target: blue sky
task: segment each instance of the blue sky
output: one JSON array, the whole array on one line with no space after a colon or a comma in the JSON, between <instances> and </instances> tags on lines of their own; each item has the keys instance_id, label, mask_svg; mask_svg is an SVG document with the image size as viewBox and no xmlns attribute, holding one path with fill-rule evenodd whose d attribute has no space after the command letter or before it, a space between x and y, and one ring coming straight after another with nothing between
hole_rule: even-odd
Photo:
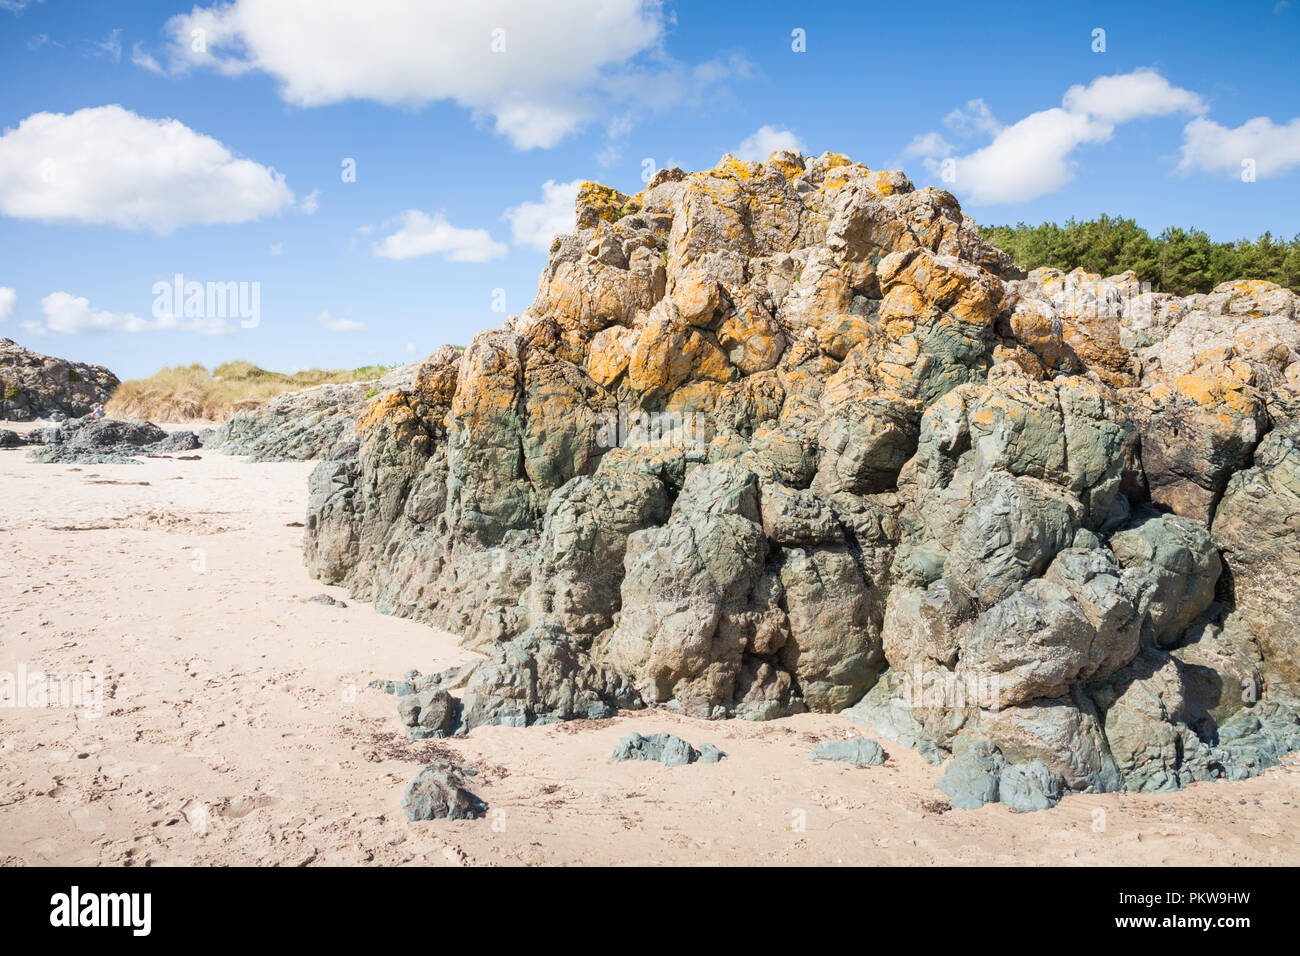
<instances>
[{"instance_id":1,"label":"blue sky","mask_svg":"<svg viewBox=\"0 0 1300 956\"><path fill-rule=\"evenodd\" d=\"M276 369L401 363L491 327L530 304L545 257L544 237L562 225L573 183L591 178L635 193L646 167L708 168L724 153L790 144L845 153L874 168L902 167L918 185L944 185L981 224L1129 215L1155 233L1168 224L1203 227L1216 239L1300 233L1300 2L992 5L934 2L918 5L664 2L632 0L418 4L398 0L201 3L0 0L0 335L49 353L107 365L123 377L146 375L165 364L245 358ZM259 283L259 324L158 319L153 284L179 273L190 281ZM1256 179L1242 182L1241 159L1254 160ZM355 182L342 181L346 159L355 160Z\"/></svg>"}]
</instances>

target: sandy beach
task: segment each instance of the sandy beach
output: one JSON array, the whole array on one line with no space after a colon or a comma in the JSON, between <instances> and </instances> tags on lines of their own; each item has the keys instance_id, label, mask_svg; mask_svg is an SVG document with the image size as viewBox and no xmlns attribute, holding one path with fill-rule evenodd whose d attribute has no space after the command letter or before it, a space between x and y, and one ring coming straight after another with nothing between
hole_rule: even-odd
<instances>
[{"instance_id":1,"label":"sandy beach","mask_svg":"<svg viewBox=\"0 0 1300 956\"><path fill-rule=\"evenodd\" d=\"M0 707L0 864L200 865L475 864L1101 864L1250 866L1300 863L1300 762L1293 753L1286 763L1244 783L1201 783L1171 794L1075 795L1051 811L1019 815L1000 805L942 812L937 770L908 749L883 741L890 759L881 767L861 769L806 759L817 740L860 732L846 717L806 715L764 723L701 721L655 711L527 729L480 728L465 737L425 742L407 741L391 697L366 687L369 680L437 670L469 660L453 635L380 613L310 579L300 560L309 463L251 464L207 450L126 465L65 466L29 463L22 450L0 451L0 674L85 673L89 707ZM469 786L491 808L483 820L409 823L398 807L406 782L440 753L475 771ZM669 730L696 745L713 742L729 755L721 764L676 767L608 761L620 736ZM323 592L348 603L344 609L304 601Z\"/></svg>"}]
</instances>

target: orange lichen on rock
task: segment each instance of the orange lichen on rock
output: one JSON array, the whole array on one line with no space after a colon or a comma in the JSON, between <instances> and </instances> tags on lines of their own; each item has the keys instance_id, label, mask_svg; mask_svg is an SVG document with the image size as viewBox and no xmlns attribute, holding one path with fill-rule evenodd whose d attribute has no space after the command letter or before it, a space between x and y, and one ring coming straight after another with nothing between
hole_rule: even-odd
<instances>
[{"instance_id":1,"label":"orange lichen on rock","mask_svg":"<svg viewBox=\"0 0 1300 956\"><path fill-rule=\"evenodd\" d=\"M576 202L577 224L579 228L591 228L599 221L614 223L625 216L638 211L640 207L630 196L610 187L588 181L579 185Z\"/></svg>"},{"instance_id":2,"label":"orange lichen on rock","mask_svg":"<svg viewBox=\"0 0 1300 956\"><path fill-rule=\"evenodd\" d=\"M417 443L423 445L429 439L426 424L415 409L416 398L404 390L394 390L381 395L370 403L365 413L355 424L355 434L364 441L372 443L394 441L404 444Z\"/></svg>"}]
</instances>

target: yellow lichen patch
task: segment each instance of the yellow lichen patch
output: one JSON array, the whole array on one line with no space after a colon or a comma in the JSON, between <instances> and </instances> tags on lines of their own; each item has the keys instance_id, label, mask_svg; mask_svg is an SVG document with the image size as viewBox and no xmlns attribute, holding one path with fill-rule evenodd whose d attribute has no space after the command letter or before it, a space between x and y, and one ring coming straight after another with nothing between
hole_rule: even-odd
<instances>
[{"instance_id":1,"label":"yellow lichen patch","mask_svg":"<svg viewBox=\"0 0 1300 956\"><path fill-rule=\"evenodd\" d=\"M972 273L951 266L937 257L929 255L919 255L912 258L904 268L892 274L888 279L882 270L881 279L883 285L887 284L886 299L902 284L911 287L922 301L944 310L956 302L961 295L972 285Z\"/></svg>"},{"instance_id":2,"label":"yellow lichen patch","mask_svg":"<svg viewBox=\"0 0 1300 956\"><path fill-rule=\"evenodd\" d=\"M779 381L787 395L797 395L817 396L824 389L824 382L817 368L804 365L791 368L782 368L778 370Z\"/></svg>"},{"instance_id":3,"label":"yellow lichen patch","mask_svg":"<svg viewBox=\"0 0 1300 956\"><path fill-rule=\"evenodd\" d=\"M1227 293L1231 295L1260 295L1283 290L1281 286L1267 280L1249 279L1238 279L1224 282L1215 287L1213 291L1214 294Z\"/></svg>"},{"instance_id":4,"label":"yellow lichen patch","mask_svg":"<svg viewBox=\"0 0 1300 956\"><path fill-rule=\"evenodd\" d=\"M1205 408L1222 409L1231 413L1252 414L1258 406L1259 400L1254 390L1233 375L1213 375L1201 370L1179 376L1169 382L1155 384L1150 391L1151 397L1157 404L1173 398L1183 398Z\"/></svg>"},{"instance_id":5,"label":"yellow lichen patch","mask_svg":"<svg viewBox=\"0 0 1300 956\"><path fill-rule=\"evenodd\" d=\"M837 360L843 360L853 348L868 338L871 327L870 322L865 317L853 314L841 314L832 318L817 330L818 344L821 351Z\"/></svg>"},{"instance_id":6,"label":"yellow lichen patch","mask_svg":"<svg viewBox=\"0 0 1300 956\"><path fill-rule=\"evenodd\" d=\"M577 211L577 223L580 228L591 228L600 220L613 223L625 216L639 211L640 205L629 196L611 187L588 181L579 186L575 204Z\"/></svg>"},{"instance_id":7,"label":"yellow lichen patch","mask_svg":"<svg viewBox=\"0 0 1300 956\"><path fill-rule=\"evenodd\" d=\"M703 270L690 268L678 280L672 294L672 300L682 321L692 325L707 325L715 313L721 306L723 293L716 278Z\"/></svg>"},{"instance_id":8,"label":"yellow lichen patch","mask_svg":"<svg viewBox=\"0 0 1300 956\"><path fill-rule=\"evenodd\" d=\"M788 151L780 150L772 153L768 160L768 164L779 171L787 181L794 180L803 174L804 167L801 161L797 162L786 157L792 155Z\"/></svg>"},{"instance_id":9,"label":"yellow lichen patch","mask_svg":"<svg viewBox=\"0 0 1300 956\"><path fill-rule=\"evenodd\" d=\"M909 327L914 327L914 317L926 314L929 310L927 301L917 289L910 285L894 285L884 296L879 312L880 321L887 326L900 321L909 323Z\"/></svg>"},{"instance_id":10,"label":"yellow lichen patch","mask_svg":"<svg viewBox=\"0 0 1300 956\"><path fill-rule=\"evenodd\" d=\"M948 309L949 314L966 324L984 327L991 325L996 310L995 289L987 282L974 282L961 292L954 303Z\"/></svg>"},{"instance_id":11,"label":"yellow lichen patch","mask_svg":"<svg viewBox=\"0 0 1300 956\"><path fill-rule=\"evenodd\" d=\"M767 313L750 303L742 302L718 329L717 336L729 359L745 375L774 368L785 348L786 340L781 328Z\"/></svg>"},{"instance_id":12,"label":"yellow lichen patch","mask_svg":"<svg viewBox=\"0 0 1300 956\"><path fill-rule=\"evenodd\" d=\"M875 364L869 344L859 344L845 358L834 373L827 378L820 401L823 408L831 408L861 398L872 396L878 392L875 377Z\"/></svg>"},{"instance_id":13,"label":"yellow lichen patch","mask_svg":"<svg viewBox=\"0 0 1300 956\"><path fill-rule=\"evenodd\" d=\"M612 326L596 334L591 341L590 352L587 362L587 370L592 379L606 388L614 383L625 371L637 341L637 333L632 329L619 326Z\"/></svg>"},{"instance_id":14,"label":"yellow lichen patch","mask_svg":"<svg viewBox=\"0 0 1300 956\"><path fill-rule=\"evenodd\" d=\"M906 188L910 188L910 182L901 171L893 170L885 170L881 171L868 171L867 182L870 187L882 196L890 196Z\"/></svg>"},{"instance_id":15,"label":"yellow lichen patch","mask_svg":"<svg viewBox=\"0 0 1300 956\"><path fill-rule=\"evenodd\" d=\"M717 178L734 180L740 182L745 182L755 177L761 170L761 164L741 160L727 153L711 171L711 175Z\"/></svg>"},{"instance_id":16,"label":"yellow lichen patch","mask_svg":"<svg viewBox=\"0 0 1300 956\"><path fill-rule=\"evenodd\" d=\"M629 322L638 308L650 308L659 289L650 282L629 282L627 271L589 258L578 262L563 262L543 278L541 308L566 332L573 331L588 336L611 324Z\"/></svg>"},{"instance_id":17,"label":"yellow lichen patch","mask_svg":"<svg viewBox=\"0 0 1300 956\"><path fill-rule=\"evenodd\" d=\"M448 407L452 402L455 392L458 375L458 362L452 362L437 366L425 365L418 371L412 395L420 402L430 407Z\"/></svg>"},{"instance_id":18,"label":"yellow lichen patch","mask_svg":"<svg viewBox=\"0 0 1300 956\"><path fill-rule=\"evenodd\" d=\"M1226 363L1225 368L1227 373L1233 376L1243 385L1250 385L1254 384L1254 369L1250 364L1244 361L1235 361Z\"/></svg>"},{"instance_id":19,"label":"yellow lichen patch","mask_svg":"<svg viewBox=\"0 0 1300 956\"><path fill-rule=\"evenodd\" d=\"M713 409L723 385L714 381L695 381L687 384L674 391L665 402L664 411L676 414L689 414L697 412L710 413Z\"/></svg>"},{"instance_id":20,"label":"yellow lichen patch","mask_svg":"<svg viewBox=\"0 0 1300 956\"><path fill-rule=\"evenodd\" d=\"M1066 278L1075 286L1094 285L1101 282L1104 278L1099 274L1089 273L1081 267L1076 267L1075 269L1066 274Z\"/></svg>"},{"instance_id":21,"label":"yellow lichen patch","mask_svg":"<svg viewBox=\"0 0 1300 956\"><path fill-rule=\"evenodd\" d=\"M820 189L823 193L833 193L844 187L850 181L850 177L841 173L828 173Z\"/></svg>"},{"instance_id":22,"label":"yellow lichen patch","mask_svg":"<svg viewBox=\"0 0 1300 956\"><path fill-rule=\"evenodd\" d=\"M1020 343L1028 349L1050 369L1073 369L1077 367L1070 349L1062 336L1058 336L1053 327L1053 317L1035 303L1025 303L1012 314L1010 322L1012 332Z\"/></svg>"},{"instance_id":23,"label":"yellow lichen patch","mask_svg":"<svg viewBox=\"0 0 1300 956\"><path fill-rule=\"evenodd\" d=\"M522 370L517 351L517 341L512 341L513 337L498 337L493 333L481 333L463 357L452 410L458 421L469 422L479 417L490 420L500 413L514 409L518 402Z\"/></svg>"},{"instance_id":24,"label":"yellow lichen patch","mask_svg":"<svg viewBox=\"0 0 1300 956\"><path fill-rule=\"evenodd\" d=\"M733 371L720 347L695 330L663 317L656 317L647 322L642 328L637 349L630 354L627 372L627 385L641 394L665 394L690 380L730 381Z\"/></svg>"},{"instance_id":25,"label":"yellow lichen patch","mask_svg":"<svg viewBox=\"0 0 1300 956\"><path fill-rule=\"evenodd\" d=\"M1013 346L998 345L994 347L993 361L995 366L1005 364L1013 364L1033 380L1043 380L1046 376L1046 370L1042 362L1036 354L1023 346L1019 345Z\"/></svg>"},{"instance_id":26,"label":"yellow lichen patch","mask_svg":"<svg viewBox=\"0 0 1300 956\"><path fill-rule=\"evenodd\" d=\"M414 421L416 417L408 402L407 393L398 390L387 393L372 401L365 415L357 424L357 434L362 434L382 424L389 424L399 428Z\"/></svg>"}]
</instances>

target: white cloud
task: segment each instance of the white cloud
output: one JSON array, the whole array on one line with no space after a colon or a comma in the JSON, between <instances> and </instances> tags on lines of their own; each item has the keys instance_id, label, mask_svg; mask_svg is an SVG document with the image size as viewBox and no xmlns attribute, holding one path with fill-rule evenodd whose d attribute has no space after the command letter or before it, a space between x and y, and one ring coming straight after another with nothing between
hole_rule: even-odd
<instances>
[{"instance_id":1,"label":"white cloud","mask_svg":"<svg viewBox=\"0 0 1300 956\"><path fill-rule=\"evenodd\" d=\"M7 287L0 287L0 322L7 320L13 313L16 302L16 292L13 288Z\"/></svg>"},{"instance_id":2,"label":"white cloud","mask_svg":"<svg viewBox=\"0 0 1300 956\"><path fill-rule=\"evenodd\" d=\"M416 345L412 342L408 342L405 348L406 353L413 355L416 353Z\"/></svg>"},{"instance_id":3,"label":"white cloud","mask_svg":"<svg viewBox=\"0 0 1300 956\"><path fill-rule=\"evenodd\" d=\"M269 255L274 256L279 256L283 254L283 241L271 244L269 248Z\"/></svg>"},{"instance_id":4,"label":"white cloud","mask_svg":"<svg viewBox=\"0 0 1300 956\"><path fill-rule=\"evenodd\" d=\"M452 262L485 262L505 256L507 252L506 246L493 240L485 229L465 229L452 226L441 212L431 216L419 210L411 209L400 215L400 228L372 246L373 254L379 257L402 260L428 255L440 255Z\"/></svg>"},{"instance_id":5,"label":"white cloud","mask_svg":"<svg viewBox=\"0 0 1300 956\"><path fill-rule=\"evenodd\" d=\"M20 13L34 2L38 3L44 0L0 0L0 9L4 9L12 12L16 14Z\"/></svg>"},{"instance_id":6,"label":"white cloud","mask_svg":"<svg viewBox=\"0 0 1300 956\"><path fill-rule=\"evenodd\" d=\"M417 106L448 99L488 120L518 148L549 147L611 105L638 99L661 77L675 78L682 70L662 50L668 20L659 0L501 0L473 3L431 3L426 0L374 0L362 5L334 0L281 0L275 4L237 0L172 16L163 29L170 41L169 66L177 72L202 66L231 76L258 70L276 78L284 101L308 108L352 100L371 100L390 105Z\"/></svg>"},{"instance_id":7,"label":"white cloud","mask_svg":"<svg viewBox=\"0 0 1300 956\"><path fill-rule=\"evenodd\" d=\"M1061 103L1070 112L1087 114L1100 121L1117 124L1139 119L1183 113L1200 114L1206 112L1206 106L1198 95L1188 90L1172 86L1164 77L1152 70L1137 70L1132 73L1098 77L1087 86L1075 84L1066 93Z\"/></svg>"},{"instance_id":8,"label":"white cloud","mask_svg":"<svg viewBox=\"0 0 1300 956\"><path fill-rule=\"evenodd\" d=\"M734 155L741 160L765 162L774 151L782 150L803 153L807 148L803 141L792 131L765 124L739 144L734 151Z\"/></svg>"},{"instance_id":9,"label":"white cloud","mask_svg":"<svg viewBox=\"0 0 1300 956\"><path fill-rule=\"evenodd\" d=\"M607 168L618 162L622 157L622 152L612 142L604 147L597 153L595 157L598 163L603 167Z\"/></svg>"},{"instance_id":10,"label":"white cloud","mask_svg":"<svg viewBox=\"0 0 1300 956\"><path fill-rule=\"evenodd\" d=\"M95 57L105 56L116 62L120 62L122 50L120 37L122 29L113 29L103 41L86 40L89 55Z\"/></svg>"},{"instance_id":11,"label":"white cloud","mask_svg":"<svg viewBox=\"0 0 1300 956\"><path fill-rule=\"evenodd\" d=\"M1293 119L1285 125L1276 125L1268 117L1256 117L1235 128L1227 128L1211 120L1198 117L1185 127L1179 169L1184 172L1194 170L1226 173L1234 175L1241 174L1243 160L1253 159L1257 178L1280 175L1300 164L1300 118Z\"/></svg>"},{"instance_id":12,"label":"white cloud","mask_svg":"<svg viewBox=\"0 0 1300 956\"><path fill-rule=\"evenodd\" d=\"M983 99L977 98L968 101L964 109L955 109L944 118L944 125L958 135L967 136L977 133L993 136L1000 132L1002 125L995 117Z\"/></svg>"},{"instance_id":13,"label":"white cloud","mask_svg":"<svg viewBox=\"0 0 1300 956\"><path fill-rule=\"evenodd\" d=\"M952 151L952 147L937 130L916 135L904 150L904 155L910 157L947 157Z\"/></svg>"},{"instance_id":14,"label":"white cloud","mask_svg":"<svg viewBox=\"0 0 1300 956\"><path fill-rule=\"evenodd\" d=\"M538 202L526 202L506 210L503 216L510 223L513 243L542 251L548 250L555 235L573 233L575 226L575 202L579 186L583 180L576 179L569 182L557 183L553 180L546 181L542 187L542 200Z\"/></svg>"},{"instance_id":15,"label":"white cloud","mask_svg":"<svg viewBox=\"0 0 1300 956\"><path fill-rule=\"evenodd\" d=\"M131 313L120 313L93 308L88 299L60 291L49 294L42 299L44 322L25 322L22 327L36 335L61 334L86 334L120 332L129 333L176 330L212 335L233 332L233 327L220 318L183 319L168 315L152 320L143 319Z\"/></svg>"},{"instance_id":16,"label":"white cloud","mask_svg":"<svg viewBox=\"0 0 1300 956\"><path fill-rule=\"evenodd\" d=\"M1073 169L1069 157L1073 150L1084 143L1106 141L1112 134L1113 126L1058 108L1033 114L1002 130L988 146L953 160L954 181L950 184L972 204L985 204L1019 202L1055 191L1073 179ZM944 165L931 157L925 164L932 174L941 173Z\"/></svg>"},{"instance_id":17,"label":"white cloud","mask_svg":"<svg viewBox=\"0 0 1300 956\"><path fill-rule=\"evenodd\" d=\"M117 105L82 109L70 114L42 112L31 115L0 137L0 214L43 221L114 225L126 229L148 229L164 235L187 224L244 222L281 211L295 201L282 175L251 160L238 157L217 140L192 130L175 119L148 119Z\"/></svg>"},{"instance_id":18,"label":"white cloud","mask_svg":"<svg viewBox=\"0 0 1300 956\"><path fill-rule=\"evenodd\" d=\"M329 331L337 333L344 333L364 330L366 327L364 323L349 319L332 317L327 311L322 311L317 317L317 321Z\"/></svg>"},{"instance_id":19,"label":"white cloud","mask_svg":"<svg viewBox=\"0 0 1300 956\"><path fill-rule=\"evenodd\" d=\"M319 210L319 189L314 189L299 203L299 209L304 213L308 215L312 215Z\"/></svg>"},{"instance_id":20,"label":"white cloud","mask_svg":"<svg viewBox=\"0 0 1300 956\"><path fill-rule=\"evenodd\" d=\"M142 43L138 41L132 46L131 61L134 65L158 74L164 74L165 70L153 56L145 50Z\"/></svg>"},{"instance_id":21,"label":"white cloud","mask_svg":"<svg viewBox=\"0 0 1300 956\"><path fill-rule=\"evenodd\" d=\"M1141 118L1203 112L1207 107L1196 93L1171 85L1164 77L1146 68L1126 74L1098 77L1089 84L1069 87L1060 106L1036 112L1008 126L999 123L982 99L976 99L945 117L945 126L964 138L979 133L992 137L991 143L962 156L953 156L954 148L933 130L914 137L904 154L923 157L927 170L971 204L1020 203L1058 190L1074 178L1073 152L1080 146L1110 140L1116 125Z\"/></svg>"}]
</instances>

